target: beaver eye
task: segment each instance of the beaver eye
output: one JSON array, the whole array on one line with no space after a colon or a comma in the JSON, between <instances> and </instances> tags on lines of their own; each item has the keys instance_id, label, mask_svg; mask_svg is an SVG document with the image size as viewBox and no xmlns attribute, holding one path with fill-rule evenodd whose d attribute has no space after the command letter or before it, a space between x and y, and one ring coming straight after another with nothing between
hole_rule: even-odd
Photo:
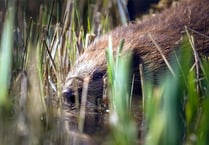
<instances>
[{"instance_id":1,"label":"beaver eye","mask_svg":"<svg viewBox=\"0 0 209 145\"><path fill-rule=\"evenodd\" d=\"M104 72L100 72L96 71L93 73L92 79L95 80L97 80L103 78L104 74Z\"/></svg>"}]
</instances>

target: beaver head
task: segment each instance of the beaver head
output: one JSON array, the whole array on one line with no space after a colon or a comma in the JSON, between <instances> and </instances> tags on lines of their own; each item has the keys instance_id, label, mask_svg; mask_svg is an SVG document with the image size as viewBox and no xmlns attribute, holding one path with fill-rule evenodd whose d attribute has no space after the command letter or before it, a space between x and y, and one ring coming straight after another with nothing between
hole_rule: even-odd
<instances>
[{"instance_id":1,"label":"beaver head","mask_svg":"<svg viewBox=\"0 0 209 145\"><path fill-rule=\"evenodd\" d=\"M66 79L63 89L63 95L65 99L69 103L74 103L77 96L79 100L80 100L82 93L83 84L86 77L89 77L88 87L88 91L87 93L88 97L87 100L92 103L95 103L95 98L102 98L103 93L104 81L103 81L106 75L106 67L105 52L104 50L106 46L106 41L102 41L106 38L100 38L99 40L89 46L85 52L76 60L75 64L72 69L69 73Z\"/></svg>"},{"instance_id":2,"label":"beaver head","mask_svg":"<svg viewBox=\"0 0 209 145\"><path fill-rule=\"evenodd\" d=\"M101 103L97 100L101 101L104 96L107 97L106 88L107 88L106 84L107 72L106 73L107 65L105 49L108 47L108 42L111 35L112 40L113 54L115 55L121 39L125 38L124 48L123 49L123 53L129 52L133 52L131 63L131 68L130 72L131 72L130 76L134 75L134 84L140 84L139 65L142 61L140 58L139 53L134 51L135 45L134 47L135 43L130 43L131 36L124 37L124 27L120 27L113 31L106 35L99 37L86 49L82 55L78 57L72 69L69 73L65 81L63 89L63 95L65 99L68 103L74 103L76 98L80 101L82 94L84 81L86 77L89 77L87 97L87 101L94 104ZM140 85L135 85L133 92L141 92ZM132 81L132 76L129 83L131 86Z\"/></svg>"}]
</instances>

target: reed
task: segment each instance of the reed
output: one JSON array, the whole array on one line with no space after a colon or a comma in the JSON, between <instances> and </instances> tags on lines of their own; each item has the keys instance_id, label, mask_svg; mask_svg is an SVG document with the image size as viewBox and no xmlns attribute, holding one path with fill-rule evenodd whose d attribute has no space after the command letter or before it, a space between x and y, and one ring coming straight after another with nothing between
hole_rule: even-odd
<instances>
[{"instance_id":1,"label":"reed","mask_svg":"<svg viewBox=\"0 0 209 145\"><path fill-rule=\"evenodd\" d=\"M127 145L128 144L136 144L137 138L136 124L134 122L130 114L131 110L130 101L132 96L130 96L131 92L131 90L129 84L129 80L128 80L130 72L129 73L130 68L131 54L127 53L122 53L123 43L124 45L124 40L122 40L118 48L117 54L115 59L113 55L113 50L112 46L111 37L109 39L109 45L106 52L107 61L108 81L108 94L110 102L110 111L109 118L110 126L112 127L111 131L112 139L111 144Z\"/></svg>"},{"instance_id":2,"label":"reed","mask_svg":"<svg viewBox=\"0 0 209 145\"><path fill-rule=\"evenodd\" d=\"M85 140L88 144L89 137L82 133L76 134L68 128L65 118L66 112L62 109L66 107L63 101L61 89L65 78L72 67L78 56L84 52L90 42L86 36L101 35L107 32L117 25L124 24L128 21L125 10L121 7L122 1L117 1L118 3L106 0L100 1L80 1L74 0L64 1L57 1L53 0L42 5L36 19L32 18L26 19L26 9L20 9L19 5L15 6L13 5L6 7L6 16L1 34L0 51L0 145L21 144L77 144ZM184 29L188 34L184 38L180 51L173 56L173 62L170 66L172 71L175 76L168 72L159 78L160 82L157 87L145 79L143 74L141 80L143 83L142 89L144 102L143 113L143 135L138 142L137 122L133 120L131 112L131 105L132 95L129 77L130 72L131 54L123 53L123 39L114 57L112 50L111 37L106 53L108 64L108 94L110 102L110 110L108 122L110 125L110 130L109 137L105 138L104 144L116 144L120 145L131 144L160 145L166 144L173 145L179 144L186 145L205 145L209 144L208 136L209 136L209 72L208 58L202 57L195 52L195 44L192 35L187 32L187 28ZM85 120L84 114L86 110L84 105L80 107L85 111L80 113L80 121L79 128L82 132ZM18 13L20 19L17 24L17 18L15 14L17 8L22 12ZM63 9L60 9L60 2L63 2ZM24 2L22 4L23 8L28 7Z\"/></svg>"}]
</instances>

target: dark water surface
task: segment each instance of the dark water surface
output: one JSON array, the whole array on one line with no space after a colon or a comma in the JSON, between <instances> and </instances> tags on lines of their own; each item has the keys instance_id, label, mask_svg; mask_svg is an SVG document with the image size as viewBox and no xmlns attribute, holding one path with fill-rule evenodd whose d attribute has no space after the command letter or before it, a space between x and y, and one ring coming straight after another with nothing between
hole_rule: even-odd
<instances>
[{"instance_id":1,"label":"dark water surface","mask_svg":"<svg viewBox=\"0 0 209 145\"><path fill-rule=\"evenodd\" d=\"M70 134L74 140L77 140L76 144L83 145L92 145L96 144L94 145L106 144L104 143L108 140L110 133L110 128L108 119L108 112L104 111L95 111L97 110L95 105L91 104L87 104L85 115L85 120L83 128L83 131L80 131L78 126L79 118L79 111L75 109L65 108L65 123L67 124L67 128L69 129ZM142 113L142 104L141 97L135 95L132 99L132 115L137 125L138 131L138 136L140 140L141 135L141 131ZM74 145L75 142L70 141L70 145L71 143Z\"/></svg>"}]
</instances>

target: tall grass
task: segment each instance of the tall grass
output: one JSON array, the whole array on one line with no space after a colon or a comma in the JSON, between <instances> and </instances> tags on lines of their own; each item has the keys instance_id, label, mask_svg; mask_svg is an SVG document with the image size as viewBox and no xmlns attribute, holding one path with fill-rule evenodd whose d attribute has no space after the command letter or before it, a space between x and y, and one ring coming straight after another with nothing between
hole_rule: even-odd
<instances>
[{"instance_id":1,"label":"tall grass","mask_svg":"<svg viewBox=\"0 0 209 145\"><path fill-rule=\"evenodd\" d=\"M131 111L130 102L132 96L130 96L131 91L130 88L128 79L130 74L131 58L131 54L127 53L122 53L123 43L124 45L124 40L122 40L117 52L116 57L114 60L112 45L111 38L110 36L109 40L109 44L108 48L106 52L107 58L107 62L108 82L108 86L110 105L110 111L109 118L110 124L112 128L112 140L112 144L124 145L131 144L136 144L137 135L136 126L136 125L131 117L130 112Z\"/></svg>"},{"instance_id":2,"label":"tall grass","mask_svg":"<svg viewBox=\"0 0 209 145\"><path fill-rule=\"evenodd\" d=\"M161 81L156 87L152 82L149 82L150 78L146 80L146 76L142 77L143 81L142 89L144 97L144 139L143 144L147 145L188 144L208 144L208 140L207 137L209 132L207 123L208 119L208 77L208 59L199 56L194 48L194 40L191 34L187 30L187 36L185 36L182 44L178 50L174 54L172 58L172 64L171 66L174 71L164 74L158 78L153 78ZM110 123L112 127L112 144L135 144L137 140L136 136L137 134L135 127L130 116L130 95L130 86L128 87L129 70L130 62L130 55L122 53L123 40L119 47L115 57L113 57L112 46L110 37L109 45L107 50L108 78L108 85L110 100Z\"/></svg>"},{"instance_id":3,"label":"tall grass","mask_svg":"<svg viewBox=\"0 0 209 145\"><path fill-rule=\"evenodd\" d=\"M59 9L58 1L53 0L51 3L44 2L36 19L30 18L26 18L26 12L24 8L28 6L22 1L16 5L18 20L14 26L14 11L7 8L8 11L1 38L0 60L0 113L0 144L43 144L47 143L62 144L71 144L76 137L79 140L89 140L84 136L68 132L69 129L65 126L63 107L63 100L61 92L63 83L66 75L73 65L78 56L81 54L90 42L86 38L86 33L94 33L100 35L108 31L113 24L108 20L115 21L115 26L118 22L113 19L109 16L109 1L98 2L80 1L73 0L67 1L63 1L63 7L65 11ZM88 16L83 11L87 6ZM68 136L72 136L72 141L68 141L70 137ZM56 18L56 16L62 16L62 18ZM83 2L83 8L80 2ZM102 8L100 12L94 13L100 10ZM97 18L95 14L99 14Z\"/></svg>"},{"instance_id":4,"label":"tall grass","mask_svg":"<svg viewBox=\"0 0 209 145\"><path fill-rule=\"evenodd\" d=\"M7 16L3 26L4 28L3 30L0 51L0 85L1 83L0 90L0 109L2 109L1 107L5 105L7 105L8 98L7 97L9 92L8 91L10 83L7 81L11 79L12 64L12 60L13 38L13 32L12 32L14 20L14 8L10 7L12 8L8 9Z\"/></svg>"},{"instance_id":5,"label":"tall grass","mask_svg":"<svg viewBox=\"0 0 209 145\"><path fill-rule=\"evenodd\" d=\"M205 107L206 103L208 106L208 96L206 92L208 92L207 76L209 72L206 73L205 69L209 68L208 67L208 62L203 58L201 59L198 55L198 60L192 61L193 59L192 53L197 55L195 51L192 51L192 46L194 46L193 39L192 35L188 35L181 46L180 52L176 53L176 57L173 58L174 63L173 67L175 71L176 77L168 73L162 80L157 90L152 87L148 87L149 83L145 81L144 92L145 90L145 111L145 119L147 131L145 139L145 144L148 145L177 144L208 144L208 139L205 138L208 134L208 130L204 129L200 132L200 128L208 128L208 124L203 124L202 121L207 119L208 110L206 111ZM197 73L197 67L200 68L201 74L201 79L196 79L200 77ZM203 65L202 60L205 60Z\"/></svg>"},{"instance_id":6,"label":"tall grass","mask_svg":"<svg viewBox=\"0 0 209 145\"><path fill-rule=\"evenodd\" d=\"M4 21L4 26L1 38L0 55L0 144L78 144L79 140L88 142L89 136L81 134L76 134L69 129L65 120L64 121L65 113L63 110L63 100L61 92L63 83L66 75L73 65L79 55L85 50L89 43L88 39L86 39L87 34L92 35L92 33L99 35L105 33L117 25L122 23L125 24L128 19L123 19L126 13L121 6L122 3L115 3L107 0L95 2L70 0L71 1L65 1L67 10L62 13L63 18L58 18L54 21L54 16L60 16L61 11L55 0L49 5L44 4L40 9L39 17L36 21L32 18L23 26L21 26L21 31L17 33L12 30L19 28L14 23L14 8L8 8L7 16ZM160 85L157 87L143 78L144 116L144 129L143 144L149 145L154 144L190 144L205 145L209 144L209 128L208 124L209 120L209 70L208 59L197 55L192 47L195 47L192 35L187 35L181 47L184 51L176 53L173 58L174 62L173 68L176 78L169 74L163 74ZM130 113L131 103L131 86L129 86L131 54L123 53L123 42L122 40L117 53L114 57L110 38L108 50L107 51L108 69L108 85L110 100L110 105L109 122L111 127L110 140L103 142L113 144L137 144L137 128ZM85 118L81 117L80 130L83 130L83 126ZM23 40L13 43L15 39L14 35ZM63 21L57 23L58 19ZM27 19L23 17L24 22Z\"/></svg>"}]
</instances>

